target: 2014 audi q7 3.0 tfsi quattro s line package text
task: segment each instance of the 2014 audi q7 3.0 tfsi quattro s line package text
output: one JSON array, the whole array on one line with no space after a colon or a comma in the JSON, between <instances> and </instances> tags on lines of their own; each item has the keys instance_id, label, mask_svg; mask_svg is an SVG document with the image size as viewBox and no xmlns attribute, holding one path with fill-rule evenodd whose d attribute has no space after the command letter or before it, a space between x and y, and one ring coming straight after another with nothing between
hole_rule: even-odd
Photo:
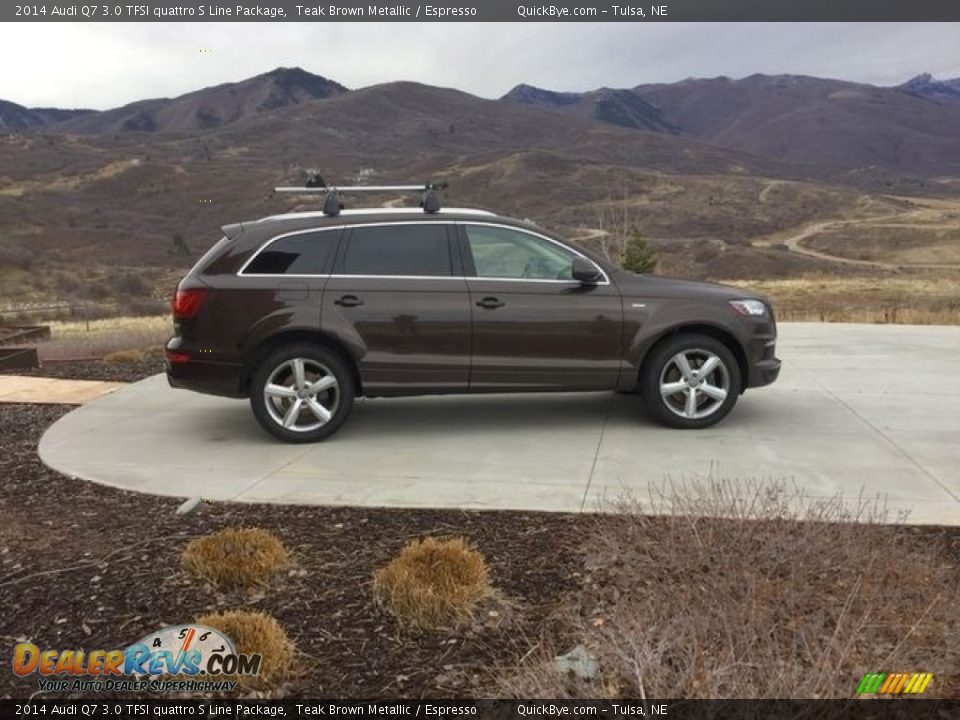
<instances>
[{"instance_id":1,"label":"2014 audi q7 3.0 tfsi quattro s line package text","mask_svg":"<svg viewBox=\"0 0 960 720\"><path fill-rule=\"evenodd\" d=\"M355 398L455 393L605 390L640 394L650 415L664 425L685 429L707 428L727 415L746 388L767 385L777 378L781 365L775 354L776 324L767 300L732 287L631 273L533 224L478 210L440 208L434 188L426 185L420 208L341 209L343 188L327 190L323 212L293 213L225 226L224 235L180 282L173 302L174 334L165 347L170 385L215 395L249 398L255 418L272 435L289 442L318 441L334 433L347 419Z\"/></svg>"}]
</instances>

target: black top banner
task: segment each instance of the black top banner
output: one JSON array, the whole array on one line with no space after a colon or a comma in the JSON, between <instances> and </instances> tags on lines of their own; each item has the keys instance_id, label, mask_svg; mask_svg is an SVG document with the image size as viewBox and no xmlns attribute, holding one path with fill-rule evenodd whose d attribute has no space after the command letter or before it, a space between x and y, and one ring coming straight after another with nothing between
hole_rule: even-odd
<instances>
[{"instance_id":1,"label":"black top banner","mask_svg":"<svg viewBox=\"0 0 960 720\"><path fill-rule=\"evenodd\" d=\"M479 718L483 720L521 720L527 718L654 718L661 720L951 720L960 716L960 700L886 699L852 700L602 700L369 700L284 700L280 701L206 700L71 699L67 700L0 700L0 718L37 718L60 717L113 718L193 717L212 718L343 718L360 717L423 718L427 720L449 720L453 718Z\"/></svg>"},{"instance_id":2,"label":"black top banner","mask_svg":"<svg viewBox=\"0 0 960 720\"><path fill-rule=\"evenodd\" d=\"M213 21L328 22L389 21L412 22L605 22L770 21L878 21L887 22L960 21L960 0L663 0L662 4L634 3L629 0L547 0L541 3L530 0L433 0L429 2L361 2L338 0L332 2L248 0L229 2L185 2L159 2L132 4L65 2L0 3L0 21L61 22L206 22Z\"/></svg>"}]
</instances>

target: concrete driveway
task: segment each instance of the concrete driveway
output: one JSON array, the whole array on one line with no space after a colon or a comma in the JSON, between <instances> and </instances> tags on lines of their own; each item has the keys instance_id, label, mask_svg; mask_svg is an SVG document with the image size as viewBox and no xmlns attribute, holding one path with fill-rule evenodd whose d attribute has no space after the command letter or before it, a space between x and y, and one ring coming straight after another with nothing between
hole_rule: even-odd
<instances>
[{"instance_id":1,"label":"concrete driveway","mask_svg":"<svg viewBox=\"0 0 960 720\"><path fill-rule=\"evenodd\" d=\"M777 352L785 364L777 384L747 393L729 416L716 427L692 433L660 428L646 418L638 397L600 393L361 400L345 426L331 440L315 445L285 445L268 437L256 424L245 401L217 399L169 388L161 375L136 383L75 410L54 424L41 439L40 454L46 464L64 474L130 490L173 496L202 496L207 500L381 506L487 508L562 511L596 510L626 493L642 500L668 478L678 487L711 476L761 484L785 480L811 497L885 497L890 511L910 510L909 522L960 524L960 327L936 327L784 323Z\"/></svg>"}]
</instances>

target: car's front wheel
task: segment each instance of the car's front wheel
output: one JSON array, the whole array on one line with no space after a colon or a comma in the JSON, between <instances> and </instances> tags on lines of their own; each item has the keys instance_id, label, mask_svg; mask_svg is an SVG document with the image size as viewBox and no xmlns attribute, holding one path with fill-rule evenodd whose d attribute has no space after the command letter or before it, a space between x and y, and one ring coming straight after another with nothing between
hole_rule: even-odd
<instances>
[{"instance_id":1,"label":"car's front wheel","mask_svg":"<svg viewBox=\"0 0 960 720\"><path fill-rule=\"evenodd\" d=\"M661 424L680 429L695 429L707 427L719 421L729 413L739 397L742 383L739 366L733 354L726 345L713 337L697 334L680 334L657 345L643 364L640 381L641 394L650 413Z\"/></svg>"},{"instance_id":2,"label":"car's front wheel","mask_svg":"<svg viewBox=\"0 0 960 720\"><path fill-rule=\"evenodd\" d=\"M352 377L343 359L336 353L319 345L297 344L278 349L270 354L259 364L252 377L250 400L254 415L263 428L276 437L291 443L315 442L330 436L341 426L351 411L354 398L354 389Z\"/></svg>"}]
</instances>

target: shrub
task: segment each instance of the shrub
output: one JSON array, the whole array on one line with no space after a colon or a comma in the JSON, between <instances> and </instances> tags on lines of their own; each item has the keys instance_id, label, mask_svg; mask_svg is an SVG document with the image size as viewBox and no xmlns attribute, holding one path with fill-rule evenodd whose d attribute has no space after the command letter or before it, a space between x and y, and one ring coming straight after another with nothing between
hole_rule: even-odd
<instances>
[{"instance_id":1,"label":"shrub","mask_svg":"<svg viewBox=\"0 0 960 720\"><path fill-rule=\"evenodd\" d=\"M291 673L296 647L275 618L262 612L239 610L232 610L203 615L196 619L197 624L207 626L223 633L233 640L237 652L241 654L260 654L262 658L258 675L251 677L241 676L221 677L217 679L226 679L256 686L273 685Z\"/></svg>"},{"instance_id":2,"label":"shrub","mask_svg":"<svg viewBox=\"0 0 960 720\"><path fill-rule=\"evenodd\" d=\"M249 587L266 584L278 571L289 564L288 552L278 538L268 531L258 528L227 528L204 537L193 540L187 545L182 554L182 563L187 570L219 587Z\"/></svg>"},{"instance_id":3,"label":"shrub","mask_svg":"<svg viewBox=\"0 0 960 720\"><path fill-rule=\"evenodd\" d=\"M488 567L482 554L461 537L446 539L428 538L410 541L393 560L374 574L373 587L375 601L395 616L401 624L420 629L437 628L469 620L478 602L490 596L492 592L488 577Z\"/></svg>"},{"instance_id":4,"label":"shrub","mask_svg":"<svg viewBox=\"0 0 960 720\"><path fill-rule=\"evenodd\" d=\"M124 364L142 362L145 358L144 354L141 350L129 349L112 352L104 356L103 361L110 364Z\"/></svg>"},{"instance_id":5,"label":"shrub","mask_svg":"<svg viewBox=\"0 0 960 720\"><path fill-rule=\"evenodd\" d=\"M622 267L627 270L638 273L651 273L655 271L658 261L657 256L637 229L633 228L630 232L626 242Z\"/></svg>"}]
</instances>

